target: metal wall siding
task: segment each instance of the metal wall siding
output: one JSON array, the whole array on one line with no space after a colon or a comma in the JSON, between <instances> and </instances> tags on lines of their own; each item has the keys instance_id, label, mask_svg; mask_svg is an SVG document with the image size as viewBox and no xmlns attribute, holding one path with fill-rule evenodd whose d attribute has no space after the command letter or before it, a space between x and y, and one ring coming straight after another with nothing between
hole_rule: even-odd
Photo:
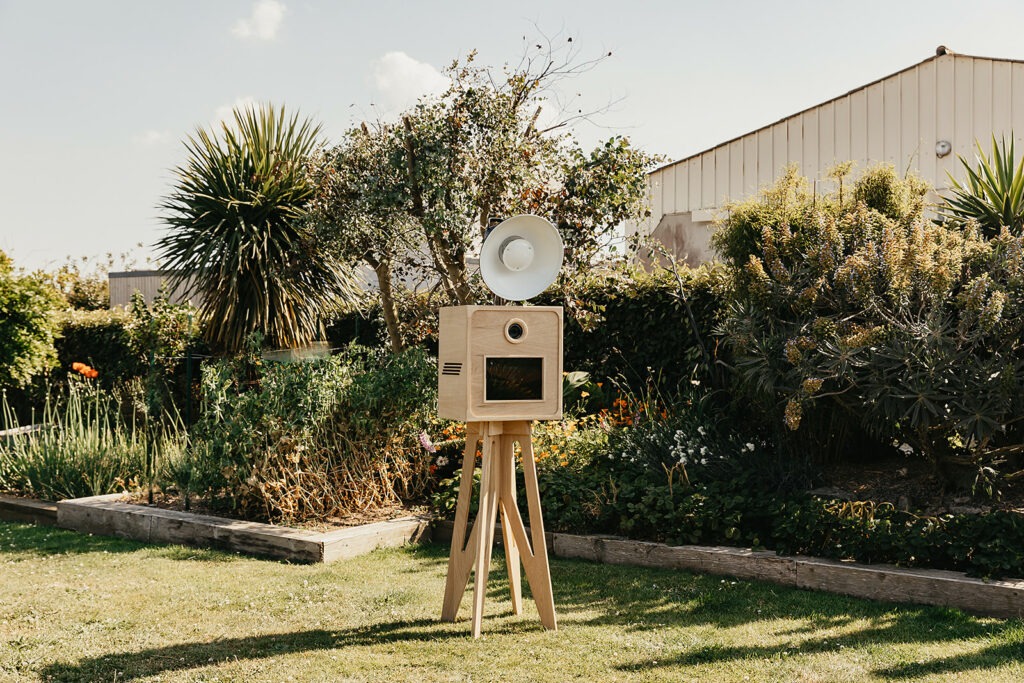
<instances>
[{"instance_id":1,"label":"metal wall siding","mask_svg":"<svg viewBox=\"0 0 1024 683\"><path fill-rule=\"evenodd\" d=\"M836 157L835 150L835 104L830 102L819 108L818 114L819 140L818 151L820 172L823 176L834 165L839 161Z\"/></svg>"},{"instance_id":2,"label":"metal wall siding","mask_svg":"<svg viewBox=\"0 0 1024 683\"><path fill-rule=\"evenodd\" d=\"M716 148L714 155L714 175L712 176L714 180L712 200L713 202L712 206L722 206L729 196L729 164L730 157L728 145Z\"/></svg>"},{"instance_id":3,"label":"metal wall siding","mask_svg":"<svg viewBox=\"0 0 1024 683\"><path fill-rule=\"evenodd\" d=\"M1012 91L1011 64L1003 62L992 63L992 130L1008 130L1012 128ZM986 140L981 140L983 145Z\"/></svg>"},{"instance_id":4,"label":"metal wall siding","mask_svg":"<svg viewBox=\"0 0 1024 683\"><path fill-rule=\"evenodd\" d=\"M675 194L676 200L676 207L687 201L689 182L689 174L690 166L687 162L686 164L681 164L677 167L675 181L676 190ZM688 205L683 211L690 210ZM678 211L677 207L675 210Z\"/></svg>"},{"instance_id":5,"label":"metal wall siding","mask_svg":"<svg viewBox=\"0 0 1024 683\"><path fill-rule=\"evenodd\" d=\"M741 191L741 196L749 196L756 193L758 189L758 179L759 175L758 160L758 152L759 138L756 136L748 136L743 139L743 185Z\"/></svg>"},{"instance_id":6,"label":"metal wall siding","mask_svg":"<svg viewBox=\"0 0 1024 683\"><path fill-rule=\"evenodd\" d=\"M863 162L865 166L876 164L885 161L885 114L884 91L882 83L876 83L868 88L866 94L865 140L866 146L866 156L859 160Z\"/></svg>"},{"instance_id":7,"label":"metal wall siding","mask_svg":"<svg viewBox=\"0 0 1024 683\"><path fill-rule=\"evenodd\" d=\"M938 138L937 128L936 70L934 61L918 66L919 108L918 120L920 127L920 147L916 161L918 169L923 179L930 179L933 183L937 177L937 160L932 146Z\"/></svg>"},{"instance_id":8,"label":"metal wall siding","mask_svg":"<svg viewBox=\"0 0 1024 683\"><path fill-rule=\"evenodd\" d=\"M689 190L686 207L680 211L689 211L700 208L702 206L700 202L701 194L701 179L702 171L701 156L688 161L689 171Z\"/></svg>"},{"instance_id":9,"label":"metal wall siding","mask_svg":"<svg viewBox=\"0 0 1024 683\"><path fill-rule=\"evenodd\" d=\"M933 58L886 78L651 174L652 229L659 223L661 215L721 207L727 201L743 199L774 181L788 163L798 163L803 173L812 180L821 180L835 163L852 159L859 171L877 162L893 163L899 174L911 169L940 190L948 187L947 172L959 172L958 156L973 160L975 139L987 146L993 132L997 138L1014 130L1017 144L1024 147L1024 63L954 55ZM937 159L934 145L941 139L953 143L953 154Z\"/></svg>"},{"instance_id":10,"label":"metal wall siding","mask_svg":"<svg viewBox=\"0 0 1024 683\"><path fill-rule=\"evenodd\" d=\"M899 131L897 144L899 148L897 156L896 167L900 173L909 168L914 168L922 157L922 140L920 134L921 123L920 119L921 115L918 96L919 92L919 69L916 68L899 76L900 106L898 125L892 129Z\"/></svg>"},{"instance_id":11,"label":"metal wall siding","mask_svg":"<svg viewBox=\"0 0 1024 683\"><path fill-rule=\"evenodd\" d=\"M662 187L662 213L669 213L674 212L676 192L676 188L675 177L678 170L674 167L669 167L663 178Z\"/></svg>"},{"instance_id":12,"label":"metal wall siding","mask_svg":"<svg viewBox=\"0 0 1024 683\"><path fill-rule=\"evenodd\" d=\"M745 194L743 186L744 166L744 154L743 139L732 142L729 146L729 183L725 198L737 197L741 197Z\"/></svg>"},{"instance_id":13,"label":"metal wall siding","mask_svg":"<svg viewBox=\"0 0 1024 683\"><path fill-rule=\"evenodd\" d=\"M818 178L821 174L821 158L820 147L819 110L812 110L803 115L803 126L804 136L802 170L809 178Z\"/></svg>"},{"instance_id":14,"label":"metal wall siding","mask_svg":"<svg viewBox=\"0 0 1024 683\"><path fill-rule=\"evenodd\" d=\"M775 171L772 161L772 153L773 137L770 130L762 130L756 134L757 140L758 153L757 162L758 166L757 183L758 187L769 185L774 177Z\"/></svg>"}]
</instances>

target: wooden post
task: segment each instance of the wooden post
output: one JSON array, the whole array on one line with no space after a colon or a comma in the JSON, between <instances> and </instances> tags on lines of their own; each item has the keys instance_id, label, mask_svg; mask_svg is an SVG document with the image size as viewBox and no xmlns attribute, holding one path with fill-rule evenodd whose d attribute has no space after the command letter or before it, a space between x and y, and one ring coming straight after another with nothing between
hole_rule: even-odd
<instances>
[{"instance_id":1,"label":"wooden post","mask_svg":"<svg viewBox=\"0 0 1024 683\"><path fill-rule=\"evenodd\" d=\"M554 631L557 627L535 463L533 455L531 423L526 421L508 422L475 422L468 425L442 614L442 620L454 622L471 573L475 572L472 621L473 636L479 638L496 523L499 512L514 613L521 614L522 604L520 562L523 566L543 626ZM530 537L516 503L515 461L514 446L518 442L521 447L530 525ZM482 469L478 515L467 537L469 511L472 495L477 441L482 441Z\"/></svg>"}]
</instances>

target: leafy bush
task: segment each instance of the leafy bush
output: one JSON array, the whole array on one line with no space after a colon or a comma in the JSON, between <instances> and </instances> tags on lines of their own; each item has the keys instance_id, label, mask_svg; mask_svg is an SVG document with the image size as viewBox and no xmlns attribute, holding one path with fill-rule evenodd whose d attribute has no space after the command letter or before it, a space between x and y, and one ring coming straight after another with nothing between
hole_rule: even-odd
<instances>
[{"instance_id":1,"label":"leafy bush","mask_svg":"<svg viewBox=\"0 0 1024 683\"><path fill-rule=\"evenodd\" d=\"M148 451L146 428L128 418L117 400L88 380L70 381L67 393L46 404L38 429L9 437L0 444L0 488L14 490L52 500L98 495L133 489L161 478L163 463L179 459L185 436L176 423L170 422L151 432L154 442ZM5 400L2 407L11 422L16 423Z\"/></svg>"},{"instance_id":2,"label":"leafy bush","mask_svg":"<svg viewBox=\"0 0 1024 683\"><path fill-rule=\"evenodd\" d=\"M204 415L195 432L192 489L225 493L233 504L252 517L288 521L311 520L391 503L423 493L427 480L429 463L417 437L432 416L436 400L436 366L421 350L413 349L397 355L354 347L342 355L311 362L286 364L264 363L255 356L212 364L203 368Z\"/></svg>"},{"instance_id":3,"label":"leafy bush","mask_svg":"<svg viewBox=\"0 0 1024 683\"><path fill-rule=\"evenodd\" d=\"M674 388L693 379L706 380L713 371L704 361L680 292L684 293L696 320L701 342L714 354L713 331L719 319L726 280L724 270L713 264L696 269L683 269L678 281L670 271L660 271L654 274L620 270L580 276L566 283L562 289L551 288L535 300L540 305L562 305L566 311L564 330L564 365L568 370L589 372L596 382L621 379L633 390L641 392L652 377L663 387Z\"/></svg>"},{"instance_id":4,"label":"leafy bush","mask_svg":"<svg viewBox=\"0 0 1024 683\"><path fill-rule=\"evenodd\" d=\"M71 310L60 314L60 336L55 344L60 368L70 370L73 363L82 361L99 371L96 381L103 389L110 390L119 383L143 376L145 369L143 358L135 351L129 329L131 314L123 310ZM63 373L57 373L54 378L62 379Z\"/></svg>"},{"instance_id":5,"label":"leafy bush","mask_svg":"<svg viewBox=\"0 0 1024 683\"><path fill-rule=\"evenodd\" d=\"M57 332L55 316L60 300L56 292L44 282L41 277L17 274L10 259L0 250L0 389L8 387L23 387L34 377L53 366L56 354L53 349L53 342Z\"/></svg>"},{"instance_id":6,"label":"leafy bush","mask_svg":"<svg viewBox=\"0 0 1024 683\"><path fill-rule=\"evenodd\" d=\"M1007 233L986 241L975 230L936 225L922 216L923 184L898 178L890 166L870 170L856 182L852 201L841 201L835 196L815 197L794 169L758 199L735 206L715 240L732 274L734 297L723 327L735 362L737 394L791 432L778 440L793 452L826 452L847 441L843 434L869 433L879 448L906 443L938 463L959 459L975 464L977 472L1024 449L1014 424L1024 408L1024 307L1024 239Z\"/></svg>"}]
</instances>

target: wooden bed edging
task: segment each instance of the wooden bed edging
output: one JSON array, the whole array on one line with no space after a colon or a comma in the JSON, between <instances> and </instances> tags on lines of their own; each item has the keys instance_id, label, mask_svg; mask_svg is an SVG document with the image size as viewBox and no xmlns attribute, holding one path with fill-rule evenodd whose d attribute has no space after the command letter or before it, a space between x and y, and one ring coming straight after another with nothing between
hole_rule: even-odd
<instances>
[{"instance_id":1,"label":"wooden bed edging","mask_svg":"<svg viewBox=\"0 0 1024 683\"><path fill-rule=\"evenodd\" d=\"M321 533L312 531L156 508L123 502L123 493L66 500L57 503L57 526L85 533L114 536L153 543L165 543L217 548L265 557L303 563L328 562L357 556L382 547L391 547L428 540L430 532L430 521L428 517L413 516Z\"/></svg>"},{"instance_id":2,"label":"wooden bed edging","mask_svg":"<svg viewBox=\"0 0 1024 683\"><path fill-rule=\"evenodd\" d=\"M982 580L957 572L927 569L907 569L884 565L868 565L798 556L779 556L773 552L727 547L677 546L615 538L553 534L554 555L561 557L585 559L614 564L627 564L649 567L672 568L758 580L805 589L818 590L889 602L904 602L952 607L973 613L1004 618L1024 617L1024 580Z\"/></svg>"},{"instance_id":3,"label":"wooden bed edging","mask_svg":"<svg viewBox=\"0 0 1024 683\"><path fill-rule=\"evenodd\" d=\"M800 556L780 556L772 552L731 547L675 546L611 536L587 536L548 532L549 550L556 557L588 560L602 563L682 570L769 582L792 587L836 593L885 602L901 602L951 607L975 614L1005 618L1024 618L1024 580L985 580L969 577L962 573L942 570L900 568L888 565L868 565ZM451 541L450 522L441 521L435 527L434 540L440 542Z\"/></svg>"},{"instance_id":4,"label":"wooden bed edging","mask_svg":"<svg viewBox=\"0 0 1024 683\"><path fill-rule=\"evenodd\" d=\"M0 495L0 521L22 522L46 526L55 526L57 522L57 506L54 502Z\"/></svg>"}]
</instances>

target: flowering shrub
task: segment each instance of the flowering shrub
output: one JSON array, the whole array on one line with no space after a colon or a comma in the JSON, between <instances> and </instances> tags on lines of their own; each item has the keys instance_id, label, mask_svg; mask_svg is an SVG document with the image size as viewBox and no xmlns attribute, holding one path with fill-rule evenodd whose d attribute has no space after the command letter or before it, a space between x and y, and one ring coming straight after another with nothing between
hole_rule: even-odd
<instances>
[{"instance_id":1,"label":"flowering shrub","mask_svg":"<svg viewBox=\"0 0 1024 683\"><path fill-rule=\"evenodd\" d=\"M795 452L837 450L859 431L872 435L875 444L906 443L938 464L958 459L979 468L1024 451L1017 419L1024 409L1024 239L1005 232L988 241L971 225L961 228L938 225L923 217L923 183L897 177L890 166L869 170L854 185L852 196L815 196L793 169L762 197L735 206L715 241L732 273L734 298L723 327L735 361L738 393L790 434L779 439Z\"/></svg>"}]
</instances>

